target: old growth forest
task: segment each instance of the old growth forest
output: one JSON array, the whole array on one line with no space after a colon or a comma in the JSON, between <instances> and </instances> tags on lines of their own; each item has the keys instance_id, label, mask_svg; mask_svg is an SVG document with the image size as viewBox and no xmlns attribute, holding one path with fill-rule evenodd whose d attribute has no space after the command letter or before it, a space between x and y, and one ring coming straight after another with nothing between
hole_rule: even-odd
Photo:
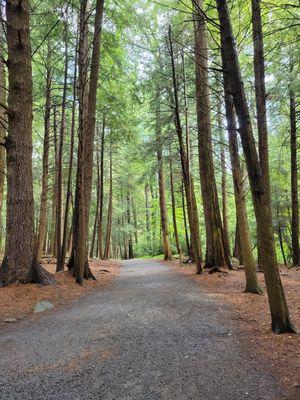
<instances>
[{"instance_id":1,"label":"old growth forest","mask_svg":"<svg viewBox=\"0 0 300 400\"><path fill-rule=\"evenodd\" d=\"M299 351L300 308L299 183L300 49L299 45L300 7L298 0L2 0L0 34L0 311L0 399L180 399L296 399L299 395L300 380L296 367Z\"/></svg>"}]
</instances>

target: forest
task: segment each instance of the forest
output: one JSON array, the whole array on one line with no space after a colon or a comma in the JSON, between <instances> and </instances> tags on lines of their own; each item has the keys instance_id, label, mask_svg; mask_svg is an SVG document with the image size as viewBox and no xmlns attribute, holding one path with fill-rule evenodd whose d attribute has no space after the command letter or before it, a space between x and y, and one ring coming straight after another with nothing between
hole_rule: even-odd
<instances>
[{"instance_id":1,"label":"forest","mask_svg":"<svg viewBox=\"0 0 300 400\"><path fill-rule=\"evenodd\" d=\"M24 391L19 398L15 387L0 399L36 398L171 399L217 398L250 399L284 397L258 397L257 392L235 392L230 385L217 395L206 390L189 385L190 396L184 390L190 378L177 390L168 384L159 394L148 389L143 393L124 384L132 379L124 375L138 362L146 369L148 359L131 358L152 329L157 325L157 342L163 347L159 351L140 349L140 354L153 354L160 360L169 337L160 318L173 325L172 308L183 318L173 329L173 344L190 354L181 332L191 328L190 344L198 334L204 338L196 311L198 295L203 321L214 332L216 313L208 297L177 273L180 268L193 272L202 286L219 280L224 289L230 277L242 276L242 286L237 288L252 304L252 316L264 295L269 308L262 312L274 334L297 334L295 311L291 313L283 278L292 272L296 277L300 264L299 225L299 117L300 91L299 2L295 0L43 0L2 0L0 37L0 292L5 305L22 300L33 283L41 294L49 287L59 288L59 276L68 276L75 291L102 280L112 261L121 267L120 277L114 278L114 285L91 293L88 308L83 296L67 311L57 311L67 324L56 323L55 314L50 314L41 335L39 324L17 329L14 338L22 350L27 337L42 338L47 327L60 326L62 337L69 337L68 324L83 342L69 351L74 355L63 368L68 372L80 359L83 364L89 361L76 351L87 351L89 337L97 337L96 322L106 330L104 342L116 331L114 313L120 312L118 329L129 336L114 338L120 347L128 350L130 361L126 367L117 357L112 372L120 363L122 392L111 396L102 387L88 397L74 391L49 396L31 396L25 380L19 382ZM234 359L235 350L222 341L229 364L244 365L245 358ZM94 364L107 363L117 353L108 346ZM122 320L135 313L142 314L134 329ZM254 368L244 379L254 383L263 376ZM24 358L20 361L31 371L37 360ZM112 315L109 323L101 313L99 303ZM81 312L86 314L86 331L80 325ZM45 358L56 333L50 337L44 350ZM215 349L219 347L218 334L212 333ZM16 288L14 295L8 296L4 290ZM147 388L148 377L137 378ZM177 358L166 352L165 361ZM95 264L101 269L102 275L95 274ZM9 384L0 377L0 388ZM191 355L184 355L181 368ZM186 320L192 314L195 326ZM64 343L66 353L72 342ZM177 382L177 376L172 374L172 382ZM45 373L56 369L48 366Z\"/></svg>"}]
</instances>

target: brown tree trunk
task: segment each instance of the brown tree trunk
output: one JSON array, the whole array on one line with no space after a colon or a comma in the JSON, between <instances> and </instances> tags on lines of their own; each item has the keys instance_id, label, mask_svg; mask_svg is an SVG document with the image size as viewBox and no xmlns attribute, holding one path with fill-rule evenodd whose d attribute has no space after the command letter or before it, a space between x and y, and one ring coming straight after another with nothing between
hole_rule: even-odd
<instances>
[{"instance_id":1,"label":"brown tree trunk","mask_svg":"<svg viewBox=\"0 0 300 400\"><path fill-rule=\"evenodd\" d=\"M2 57L0 57L0 254L2 250L2 230L3 232L2 223L3 196L4 191L5 175L5 139L7 131L7 126L6 103L6 83L5 70L4 63Z\"/></svg>"},{"instance_id":2,"label":"brown tree trunk","mask_svg":"<svg viewBox=\"0 0 300 400\"><path fill-rule=\"evenodd\" d=\"M2 285L7 285L18 281L26 283L31 282L46 284L54 283L54 278L35 261L34 230L34 215L32 169L32 77L29 14L29 1L7 0L6 7L7 32L9 85L8 108L8 136L6 141L7 157L7 209L6 232L6 244L5 255L0 270L0 281Z\"/></svg>"},{"instance_id":3,"label":"brown tree trunk","mask_svg":"<svg viewBox=\"0 0 300 400\"><path fill-rule=\"evenodd\" d=\"M54 164L53 189L52 191L53 195L52 202L51 223L51 227L50 248L50 252L54 258L56 255L56 226L57 228L56 219L57 194L57 188L58 156L58 151L57 128L57 108L55 104L53 107L53 131L54 153Z\"/></svg>"},{"instance_id":4,"label":"brown tree trunk","mask_svg":"<svg viewBox=\"0 0 300 400\"><path fill-rule=\"evenodd\" d=\"M104 186L104 157L105 135L105 117L103 117L102 129L101 134L101 140L100 161L100 177L99 198L99 211L98 232L98 247L99 259L103 259L103 208Z\"/></svg>"},{"instance_id":5,"label":"brown tree trunk","mask_svg":"<svg viewBox=\"0 0 300 400\"><path fill-rule=\"evenodd\" d=\"M63 171L62 167L63 163L63 151L65 134L66 122L66 108L68 77L68 46L67 27L67 23L68 22L64 21L64 43L65 47L64 56L65 60L64 61L64 79L62 99L61 118L60 132L59 137L57 175L57 193L56 216L56 237L57 261L56 272L64 271L64 265L62 257L62 201Z\"/></svg>"},{"instance_id":6,"label":"brown tree trunk","mask_svg":"<svg viewBox=\"0 0 300 400\"><path fill-rule=\"evenodd\" d=\"M88 82L88 46L87 39L89 6L87 0L81 1L80 22L79 55L79 127L78 131L79 139L76 189L73 225L73 253L69 262L69 268L72 269L77 283L82 284L83 278L87 279L94 278L89 268L88 261L88 239L89 213L91 196L93 172L93 158L96 104L100 58L100 44L104 6L104 0L97 0L96 5L93 42L90 77Z\"/></svg>"},{"instance_id":7,"label":"brown tree trunk","mask_svg":"<svg viewBox=\"0 0 300 400\"><path fill-rule=\"evenodd\" d=\"M171 197L172 209L173 225L174 235L177 252L177 254L181 255L181 249L179 239L177 223L176 210L176 204L175 195L174 184L173 167L173 163L171 151L171 142L169 145L169 162L170 182L170 187Z\"/></svg>"},{"instance_id":8,"label":"brown tree trunk","mask_svg":"<svg viewBox=\"0 0 300 400\"><path fill-rule=\"evenodd\" d=\"M162 241L163 245L164 255L164 260L171 260L172 256L169 239L168 217L166 203L165 185L164 168L162 146L161 118L160 109L160 93L159 88L156 93L156 133L157 151L158 173L159 199L160 208L161 224Z\"/></svg>"},{"instance_id":9,"label":"brown tree trunk","mask_svg":"<svg viewBox=\"0 0 300 400\"><path fill-rule=\"evenodd\" d=\"M50 59L51 55L50 48L50 40L48 40L48 50L46 66L46 85L45 96L46 94L44 121L44 132L43 155L42 185L41 194L39 223L38 232L36 252L36 257L37 261L41 261L42 259L43 248L45 239L47 224L47 220L48 188L49 150L50 128L51 99L51 82L52 78L51 73Z\"/></svg>"},{"instance_id":10,"label":"brown tree trunk","mask_svg":"<svg viewBox=\"0 0 300 400\"><path fill-rule=\"evenodd\" d=\"M205 23L203 16L199 13L199 9L203 4L203 0L195 0L194 4L195 12L195 70L196 76L195 80L196 90L196 106L197 116L198 138L199 165L202 200L205 220L206 240L206 246L205 267L218 267L218 266L231 268L231 264L228 252L224 245L225 239L223 233L222 223L214 172L212 147L211 132L210 107L208 75L207 69L208 67L208 54Z\"/></svg>"},{"instance_id":11,"label":"brown tree trunk","mask_svg":"<svg viewBox=\"0 0 300 400\"><path fill-rule=\"evenodd\" d=\"M96 188L97 186L96 195L96 205L95 216L94 220L92 237L90 251L90 258L92 259L94 256L94 250L96 238L96 234L98 229L99 212L100 194L100 171L99 152L99 148L97 148L96 155L97 175L97 179ZM97 126L97 133L99 138L99 130Z\"/></svg>"},{"instance_id":12,"label":"brown tree trunk","mask_svg":"<svg viewBox=\"0 0 300 400\"><path fill-rule=\"evenodd\" d=\"M110 143L109 162L109 167L110 171L109 174L110 180L109 185L109 198L108 205L107 224L106 237L104 253L104 259L108 259L109 257L110 244L111 238L112 222L113 202L113 183L112 162L112 143Z\"/></svg>"},{"instance_id":13,"label":"brown tree trunk","mask_svg":"<svg viewBox=\"0 0 300 400\"><path fill-rule=\"evenodd\" d=\"M252 24L254 55L254 68L255 88L256 106L259 152L259 157L262 173L262 177L265 189L267 195L271 198L270 190L269 171L268 137L267 124L266 96L265 81L265 72L264 51L263 38L260 3L261 5L261 0L251 0L252 8ZM258 264L260 268L262 266L259 237L257 243L258 257Z\"/></svg>"},{"instance_id":14,"label":"brown tree trunk","mask_svg":"<svg viewBox=\"0 0 300 400\"><path fill-rule=\"evenodd\" d=\"M173 86L174 108L174 121L179 143L182 171L186 197L189 223L191 236L191 242L193 257L196 264L196 272L201 275L202 271L202 267L201 263L202 259L198 216L197 207L194 190L193 180L191 176L185 148L184 144L183 135L180 117L178 94L178 89L175 64L171 31L171 27L169 27L169 41L172 71Z\"/></svg>"},{"instance_id":15,"label":"brown tree trunk","mask_svg":"<svg viewBox=\"0 0 300 400\"><path fill-rule=\"evenodd\" d=\"M296 106L295 95L291 86L289 90L290 106L290 137L291 159L291 211L292 209L291 217L292 251L292 260L294 266L300 265L300 258L299 235L299 213L298 190L298 182L297 149L297 140L296 117Z\"/></svg>"},{"instance_id":16,"label":"brown tree trunk","mask_svg":"<svg viewBox=\"0 0 300 400\"><path fill-rule=\"evenodd\" d=\"M70 148L69 165L67 182L65 212L64 219L63 234L60 264L63 270L65 264L65 260L67 251L69 247L68 244L68 240L70 237L70 235L68 236L70 228L68 226L70 206L71 206L72 190L73 163L74 157L74 150L75 128L76 110L77 88L77 37L76 39L76 53L74 63L75 65L73 81L73 91L72 114L71 124L70 141Z\"/></svg>"},{"instance_id":17,"label":"brown tree trunk","mask_svg":"<svg viewBox=\"0 0 300 400\"><path fill-rule=\"evenodd\" d=\"M252 250L246 208L243 186L243 171L240 164L237 136L236 120L233 101L229 91L230 88L227 74L224 79L225 99L226 114L229 143L230 154L232 169L236 209L238 234L239 243L245 268L246 284L245 292L249 292L259 294L263 293L262 292L257 280L255 261L252 252Z\"/></svg>"},{"instance_id":18,"label":"brown tree trunk","mask_svg":"<svg viewBox=\"0 0 300 400\"><path fill-rule=\"evenodd\" d=\"M129 259L133 259L134 257L133 246L131 228L131 213L130 202L131 204L130 198L130 194L128 190L127 197L127 220L129 233L128 236L128 257Z\"/></svg>"},{"instance_id":19,"label":"brown tree trunk","mask_svg":"<svg viewBox=\"0 0 300 400\"><path fill-rule=\"evenodd\" d=\"M220 24L224 76L227 75L230 85L230 93L232 93L239 124L239 132L241 139L247 167L251 190L257 225L258 234L261 248L261 255L271 314L272 322L272 330L277 333L290 332L296 332L291 322L277 263L274 236L272 224L272 215L270 201L270 197L264 187L264 181L262 175L262 171L255 145L255 141L252 128L248 106L235 45L227 3L225 0L217 0L217 6Z\"/></svg>"}]
</instances>

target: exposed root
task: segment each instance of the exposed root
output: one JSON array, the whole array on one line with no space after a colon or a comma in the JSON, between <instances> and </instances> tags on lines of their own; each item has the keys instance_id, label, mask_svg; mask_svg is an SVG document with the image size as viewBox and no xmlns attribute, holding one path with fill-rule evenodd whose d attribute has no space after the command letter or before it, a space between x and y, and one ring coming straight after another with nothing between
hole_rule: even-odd
<instances>
[{"instance_id":1,"label":"exposed root","mask_svg":"<svg viewBox=\"0 0 300 400\"><path fill-rule=\"evenodd\" d=\"M33 261L30 273L29 274L29 282L34 283L36 283L47 286L56 284L56 282L54 276L40 265L37 261Z\"/></svg>"},{"instance_id":2,"label":"exposed root","mask_svg":"<svg viewBox=\"0 0 300 400\"><path fill-rule=\"evenodd\" d=\"M280 335L278 334L289 333L298 334L298 333L295 326L294 326L290 320L289 318L285 323L286 324L283 324L279 321L276 322L272 321L272 330L274 333Z\"/></svg>"},{"instance_id":3,"label":"exposed root","mask_svg":"<svg viewBox=\"0 0 300 400\"><path fill-rule=\"evenodd\" d=\"M220 273L227 275L228 275L228 272L220 269L217 267L215 267L209 270L209 274Z\"/></svg>"}]
</instances>

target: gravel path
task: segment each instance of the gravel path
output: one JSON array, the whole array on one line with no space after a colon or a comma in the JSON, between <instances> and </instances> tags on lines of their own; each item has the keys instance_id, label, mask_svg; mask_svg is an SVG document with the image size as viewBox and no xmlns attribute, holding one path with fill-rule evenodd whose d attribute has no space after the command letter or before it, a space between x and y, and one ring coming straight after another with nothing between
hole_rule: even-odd
<instances>
[{"instance_id":1,"label":"gravel path","mask_svg":"<svg viewBox=\"0 0 300 400\"><path fill-rule=\"evenodd\" d=\"M108 400L204 400L283 399L275 380L263 370L254 359L250 359L242 350L235 339L235 333L226 322L218 303L198 288L195 282L179 275L162 263L145 260L132 260L124 263L120 274L111 285L104 289L72 302L69 307L48 314L35 321L22 321L8 327L0 333L0 400L41 400L83 400L87 399Z\"/></svg>"}]
</instances>

